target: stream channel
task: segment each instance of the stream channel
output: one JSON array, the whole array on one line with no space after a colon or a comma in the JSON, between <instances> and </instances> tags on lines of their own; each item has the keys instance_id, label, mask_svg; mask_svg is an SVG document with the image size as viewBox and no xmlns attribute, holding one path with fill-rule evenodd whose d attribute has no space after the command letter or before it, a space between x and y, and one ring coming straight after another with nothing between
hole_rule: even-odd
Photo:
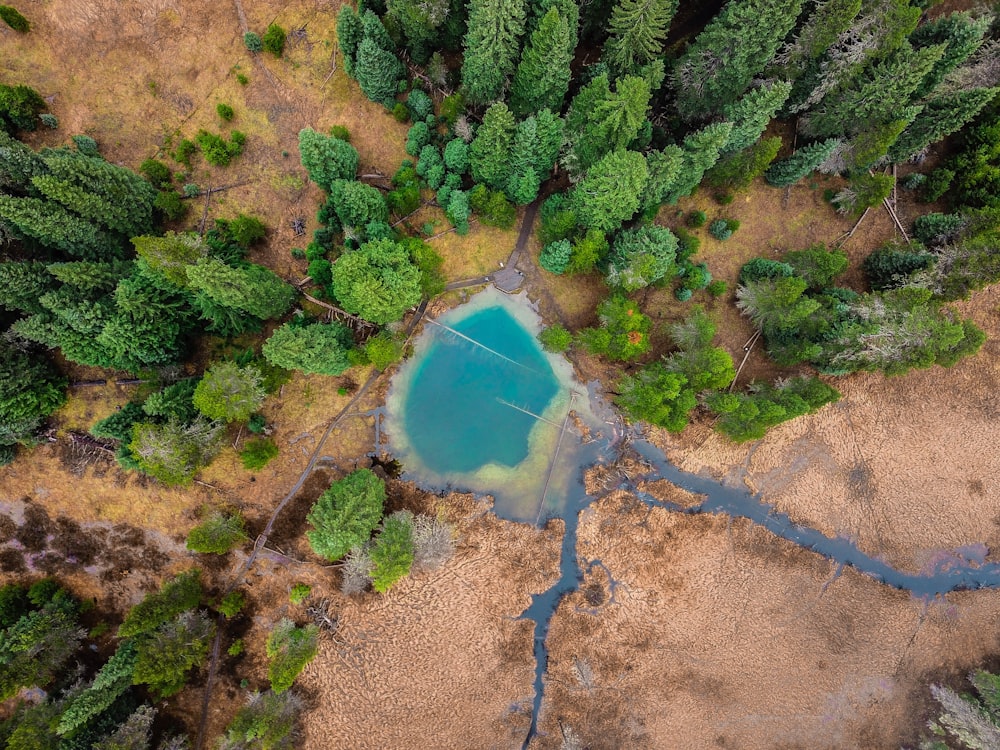
<instances>
[{"instance_id":1,"label":"stream channel","mask_svg":"<svg viewBox=\"0 0 1000 750\"><path fill-rule=\"evenodd\" d=\"M1000 564L985 562L986 548L983 544L941 553L933 567L918 573L903 572L861 550L850 539L828 537L816 529L800 526L749 491L679 469L637 431L626 428L599 395L599 384L584 387L575 380L572 367L563 357L542 352L535 338L541 322L523 295L510 297L491 288L427 325L415 344L415 354L394 377L387 403L388 450L404 465L404 478L432 491L458 490L493 495L495 515L508 520L538 524L557 517L564 521L559 578L549 590L535 595L521 617L535 622L534 647L536 666L531 724L523 748L536 735L548 660L546 641L549 625L562 597L578 588L585 566L602 565L599 560L581 562L576 553L579 513L599 497L586 494L583 475L588 467L615 460L625 449L636 452L651 468L647 475L619 484L646 504L685 514L715 513L747 519L779 537L824 556L841 569L848 565L884 584L927 598L962 589L1000 588ZM637 489L644 482L663 479L704 499L692 508L661 501Z\"/></svg>"}]
</instances>

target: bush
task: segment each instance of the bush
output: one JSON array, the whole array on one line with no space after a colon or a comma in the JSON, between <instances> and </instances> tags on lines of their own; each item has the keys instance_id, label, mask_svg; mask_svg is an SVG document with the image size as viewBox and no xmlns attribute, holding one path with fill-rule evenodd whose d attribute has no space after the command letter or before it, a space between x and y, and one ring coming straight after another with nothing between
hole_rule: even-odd
<instances>
[{"instance_id":1,"label":"bush","mask_svg":"<svg viewBox=\"0 0 1000 750\"><path fill-rule=\"evenodd\" d=\"M542 249L539 259L539 264L546 270L555 274L563 274L568 266L572 253L572 245L568 239L563 239L548 244Z\"/></svg>"},{"instance_id":2,"label":"bush","mask_svg":"<svg viewBox=\"0 0 1000 750\"><path fill-rule=\"evenodd\" d=\"M2 20L11 28L16 31L23 33L27 33L30 29L30 22L21 13L11 6L0 5L0 20Z\"/></svg>"},{"instance_id":3,"label":"bush","mask_svg":"<svg viewBox=\"0 0 1000 750\"><path fill-rule=\"evenodd\" d=\"M956 238L967 224L966 219L959 214L930 213L917 218L914 223L914 233L917 240L925 245L934 246L947 244Z\"/></svg>"},{"instance_id":4,"label":"bush","mask_svg":"<svg viewBox=\"0 0 1000 750\"><path fill-rule=\"evenodd\" d=\"M153 186L159 189L164 189L170 186L172 182L173 176L170 169L163 163L155 159L147 159L139 165L139 170Z\"/></svg>"},{"instance_id":5,"label":"bush","mask_svg":"<svg viewBox=\"0 0 1000 750\"><path fill-rule=\"evenodd\" d=\"M39 115L40 121L47 127L53 130L59 128L59 121L57 117L50 113L43 113Z\"/></svg>"},{"instance_id":6,"label":"bush","mask_svg":"<svg viewBox=\"0 0 1000 750\"><path fill-rule=\"evenodd\" d=\"M502 191L492 191L484 185L476 185L469 194L470 205L482 224L503 229L508 229L512 227L516 219L516 208L506 197Z\"/></svg>"},{"instance_id":7,"label":"bush","mask_svg":"<svg viewBox=\"0 0 1000 750\"><path fill-rule=\"evenodd\" d=\"M336 139L350 143L350 135L349 131L345 126L339 125L335 125L330 128L329 132L330 136Z\"/></svg>"},{"instance_id":8,"label":"bush","mask_svg":"<svg viewBox=\"0 0 1000 750\"><path fill-rule=\"evenodd\" d=\"M385 593L401 578L408 575L414 560L413 515L408 511L398 511L385 519L371 551L373 588L380 593Z\"/></svg>"},{"instance_id":9,"label":"bush","mask_svg":"<svg viewBox=\"0 0 1000 750\"><path fill-rule=\"evenodd\" d=\"M99 148L96 140L91 137L86 135L78 134L71 138L78 152L87 156L99 157Z\"/></svg>"},{"instance_id":10,"label":"bush","mask_svg":"<svg viewBox=\"0 0 1000 750\"><path fill-rule=\"evenodd\" d=\"M175 221L185 216L188 210L188 206L184 203L180 194L175 190L170 190L166 191L159 191L153 204L156 209L160 211L165 218L170 221Z\"/></svg>"},{"instance_id":11,"label":"bush","mask_svg":"<svg viewBox=\"0 0 1000 750\"><path fill-rule=\"evenodd\" d=\"M307 600L311 593L311 588L309 585L302 583L295 583L290 591L289 598L290 602L296 605L300 605Z\"/></svg>"},{"instance_id":12,"label":"bush","mask_svg":"<svg viewBox=\"0 0 1000 750\"><path fill-rule=\"evenodd\" d=\"M197 150L197 145L192 140L186 139L182 139L179 143L172 156L174 160L190 168L191 164L190 159Z\"/></svg>"},{"instance_id":13,"label":"bush","mask_svg":"<svg viewBox=\"0 0 1000 750\"><path fill-rule=\"evenodd\" d=\"M206 161L213 165L223 167L228 166L232 159L240 155L245 142L246 136L240 131L232 131L229 142L220 136L204 130L199 130L195 137L195 141L201 150Z\"/></svg>"},{"instance_id":14,"label":"bush","mask_svg":"<svg viewBox=\"0 0 1000 750\"><path fill-rule=\"evenodd\" d=\"M14 444L2 444L0 447L0 467L9 465L16 459L17 453L17 446Z\"/></svg>"},{"instance_id":15,"label":"bush","mask_svg":"<svg viewBox=\"0 0 1000 750\"><path fill-rule=\"evenodd\" d=\"M275 627L269 636L266 645L266 653L270 661L268 673L272 690L276 693L281 693L289 689L302 670L317 654L318 627L312 624L299 628L290 620L284 617Z\"/></svg>"},{"instance_id":16,"label":"bush","mask_svg":"<svg viewBox=\"0 0 1000 750\"><path fill-rule=\"evenodd\" d=\"M250 418L247 423L247 427L250 432L254 434L262 434L266 427L266 419L262 414L256 413L250 416Z\"/></svg>"},{"instance_id":17,"label":"bush","mask_svg":"<svg viewBox=\"0 0 1000 750\"><path fill-rule=\"evenodd\" d=\"M693 294L692 290L686 287L682 286L675 289L674 294L676 299L681 302L687 302L692 298Z\"/></svg>"},{"instance_id":18,"label":"bush","mask_svg":"<svg viewBox=\"0 0 1000 750\"><path fill-rule=\"evenodd\" d=\"M384 331L366 341L363 350L370 363L378 370L384 370L401 359L403 355L403 348L388 331Z\"/></svg>"},{"instance_id":19,"label":"bush","mask_svg":"<svg viewBox=\"0 0 1000 750\"><path fill-rule=\"evenodd\" d=\"M216 111L219 118L227 122L232 121L235 114L234 109L230 105L223 103L219 103L216 107Z\"/></svg>"},{"instance_id":20,"label":"bush","mask_svg":"<svg viewBox=\"0 0 1000 750\"><path fill-rule=\"evenodd\" d=\"M686 218L686 223L688 227L697 228L703 227L707 220L707 216L704 211L696 210L689 213Z\"/></svg>"},{"instance_id":21,"label":"bush","mask_svg":"<svg viewBox=\"0 0 1000 750\"><path fill-rule=\"evenodd\" d=\"M258 471L266 466L272 459L278 455L279 450L274 441L270 438L261 438L257 439L248 440L244 448L239 454L244 468L250 471Z\"/></svg>"},{"instance_id":22,"label":"bush","mask_svg":"<svg viewBox=\"0 0 1000 750\"><path fill-rule=\"evenodd\" d=\"M711 235L720 241L724 241L732 237L733 231L730 227L729 221L724 219L715 219L710 225L708 230Z\"/></svg>"},{"instance_id":23,"label":"bush","mask_svg":"<svg viewBox=\"0 0 1000 750\"><path fill-rule=\"evenodd\" d=\"M242 638L236 638L227 649L227 654L232 657L238 656L244 653L245 645Z\"/></svg>"},{"instance_id":24,"label":"bush","mask_svg":"<svg viewBox=\"0 0 1000 750\"><path fill-rule=\"evenodd\" d=\"M45 100L35 90L28 86L22 85L11 86L0 84L0 129L13 135L18 130L33 131L37 128L38 114L46 108Z\"/></svg>"},{"instance_id":25,"label":"bush","mask_svg":"<svg viewBox=\"0 0 1000 750\"><path fill-rule=\"evenodd\" d=\"M238 83L242 86L246 86L249 82L249 78L245 74L241 73L236 73L236 79Z\"/></svg>"},{"instance_id":26,"label":"bush","mask_svg":"<svg viewBox=\"0 0 1000 750\"><path fill-rule=\"evenodd\" d=\"M246 48L251 52L261 52L263 48L263 43L261 38L257 33L252 32L245 33L243 38Z\"/></svg>"},{"instance_id":27,"label":"bush","mask_svg":"<svg viewBox=\"0 0 1000 750\"><path fill-rule=\"evenodd\" d=\"M542 330L538 335L538 339L544 349L549 352L558 353L566 351L572 345L572 335L565 327L560 324L555 324Z\"/></svg>"},{"instance_id":28,"label":"bush","mask_svg":"<svg viewBox=\"0 0 1000 750\"><path fill-rule=\"evenodd\" d=\"M286 39L286 31L280 26L276 24L270 24L262 38L262 46L264 50L280 58L284 51Z\"/></svg>"},{"instance_id":29,"label":"bush","mask_svg":"<svg viewBox=\"0 0 1000 750\"><path fill-rule=\"evenodd\" d=\"M697 253L700 248L700 239L682 228L679 228L674 232L678 240L678 245L676 253L676 259L678 263L681 263Z\"/></svg>"},{"instance_id":30,"label":"bush","mask_svg":"<svg viewBox=\"0 0 1000 750\"><path fill-rule=\"evenodd\" d=\"M727 291L727 282L720 280L714 280L707 285L706 290L713 298L718 298L724 296Z\"/></svg>"},{"instance_id":31,"label":"bush","mask_svg":"<svg viewBox=\"0 0 1000 750\"><path fill-rule=\"evenodd\" d=\"M224 596L219 602L217 606L218 611L223 614L226 618L233 618L240 612L245 605L246 601L244 595L238 591L232 591Z\"/></svg>"},{"instance_id":32,"label":"bush","mask_svg":"<svg viewBox=\"0 0 1000 750\"><path fill-rule=\"evenodd\" d=\"M409 121L410 117L410 111L403 102L397 102L393 107L391 111L392 116L397 122L402 123Z\"/></svg>"},{"instance_id":33,"label":"bush","mask_svg":"<svg viewBox=\"0 0 1000 750\"><path fill-rule=\"evenodd\" d=\"M406 101L407 106L412 115L414 120L423 120L433 113L433 102L429 95L420 89L413 89L409 94Z\"/></svg>"},{"instance_id":34,"label":"bush","mask_svg":"<svg viewBox=\"0 0 1000 750\"><path fill-rule=\"evenodd\" d=\"M118 631L118 638L128 638L152 632L184 612L198 606L202 592L199 569L195 568L178 575L163 585L160 591L148 594L143 601L133 607L126 616Z\"/></svg>"},{"instance_id":35,"label":"bush","mask_svg":"<svg viewBox=\"0 0 1000 750\"><path fill-rule=\"evenodd\" d=\"M239 512L227 516L219 512L213 512L210 516L189 532L186 542L187 549L200 553L226 554L248 538L246 534L244 520Z\"/></svg>"},{"instance_id":36,"label":"bush","mask_svg":"<svg viewBox=\"0 0 1000 750\"><path fill-rule=\"evenodd\" d=\"M914 172L908 175L900 181L900 185L905 189L910 190L917 190L925 184L927 177L924 173Z\"/></svg>"},{"instance_id":37,"label":"bush","mask_svg":"<svg viewBox=\"0 0 1000 750\"><path fill-rule=\"evenodd\" d=\"M354 547L362 545L367 541L382 515L386 496L384 482L369 469L359 469L333 483L328 490L321 495L308 514L307 520L314 528L306 532L309 543L315 553L331 561L339 560Z\"/></svg>"}]
</instances>

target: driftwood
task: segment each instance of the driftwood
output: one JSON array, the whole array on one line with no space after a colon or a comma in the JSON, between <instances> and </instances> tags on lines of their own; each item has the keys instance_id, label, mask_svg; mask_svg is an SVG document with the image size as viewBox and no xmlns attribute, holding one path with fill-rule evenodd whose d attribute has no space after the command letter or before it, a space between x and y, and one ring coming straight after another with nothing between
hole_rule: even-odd
<instances>
[{"instance_id":1,"label":"driftwood","mask_svg":"<svg viewBox=\"0 0 1000 750\"><path fill-rule=\"evenodd\" d=\"M363 326L375 328L377 325L358 316L350 313L338 307L331 305L316 298L301 290L301 295L311 302L329 310L339 316L347 318L352 320Z\"/></svg>"},{"instance_id":2,"label":"driftwood","mask_svg":"<svg viewBox=\"0 0 1000 750\"><path fill-rule=\"evenodd\" d=\"M90 387L103 386L107 384L107 380L89 380L85 381L76 381L69 384L70 387Z\"/></svg>"}]
</instances>

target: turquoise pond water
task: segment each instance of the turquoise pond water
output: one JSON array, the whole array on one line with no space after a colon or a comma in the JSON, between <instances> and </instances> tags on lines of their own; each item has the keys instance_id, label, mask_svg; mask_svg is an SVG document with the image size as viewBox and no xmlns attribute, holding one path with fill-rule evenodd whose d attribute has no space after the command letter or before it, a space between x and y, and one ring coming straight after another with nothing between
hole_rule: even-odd
<instances>
[{"instance_id":1,"label":"turquoise pond water","mask_svg":"<svg viewBox=\"0 0 1000 750\"><path fill-rule=\"evenodd\" d=\"M487 290L436 320L428 317L414 347L414 353L393 379L386 406L389 451L402 465L405 477L428 489L472 491L493 496L498 516L531 522L559 513L579 473L576 459L581 437L575 421L567 419L570 410L589 424L592 419L586 389L574 380L571 366L564 358L545 353L535 339L541 323L525 299Z\"/></svg>"}]
</instances>

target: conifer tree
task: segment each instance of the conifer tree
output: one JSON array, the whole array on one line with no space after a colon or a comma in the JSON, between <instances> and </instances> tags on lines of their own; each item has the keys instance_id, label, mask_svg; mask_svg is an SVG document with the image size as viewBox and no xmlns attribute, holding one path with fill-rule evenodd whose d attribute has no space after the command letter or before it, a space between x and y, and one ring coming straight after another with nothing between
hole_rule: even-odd
<instances>
[{"instance_id":1,"label":"conifer tree","mask_svg":"<svg viewBox=\"0 0 1000 750\"><path fill-rule=\"evenodd\" d=\"M354 69L355 76L362 91L368 99L391 108L399 88L400 81L404 79L405 73L402 64L394 53L378 45L371 36L366 35L359 44Z\"/></svg>"},{"instance_id":2,"label":"conifer tree","mask_svg":"<svg viewBox=\"0 0 1000 750\"><path fill-rule=\"evenodd\" d=\"M585 86L574 99L566 119L565 136L570 145L570 151L566 163L571 172L578 174L585 172L608 152L627 147L638 134L645 120L650 98L649 81L635 76L626 76L617 82L615 92L611 91L608 76L603 73Z\"/></svg>"},{"instance_id":3,"label":"conifer tree","mask_svg":"<svg viewBox=\"0 0 1000 750\"><path fill-rule=\"evenodd\" d=\"M919 26L910 36L910 43L917 48L941 44L946 44L944 53L937 61L914 92L914 99L930 95L949 73L963 63L982 46L985 35L989 29L992 18L988 14L976 19L966 12L957 12Z\"/></svg>"},{"instance_id":4,"label":"conifer tree","mask_svg":"<svg viewBox=\"0 0 1000 750\"><path fill-rule=\"evenodd\" d=\"M646 156L649 178L642 195L641 204L644 211L652 211L659 208L664 202L672 187L680 179L680 173L684 163L684 153L681 147L674 145L669 145L661 151L649 151Z\"/></svg>"},{"instance_id":5,"label":"conifer tree","mask_svg":"<svg viewBox=\"0 0 1000 750\"><path fill-rule=\"evenodd\" d=\"M133 273L134 267L132 261L99 262L78 261L51 264L47 266L48 273L58 281L88 292L109 292L115 289L119 281Z\"/></svg>"},{"instance_id":6,"label":"conifer tree","mask_svg":"<svg viewBox=\"0 0 1000 750\"><path fill-rule=\"evenodd\" d=\"M353 337L350 330L341 324L335 322L328 324L314 324L306 326L295 326L286 324L278 328L263 344L262 353L269 363L285 369L328 375L339 375L351 366L347 353L353 346Z\"/></svg>"},{"instance_id":7,"label":"conifer tree","mask_svg":"<svg viewBox=\"0 0 1000 750\"><path fill-rule=\"evenodd\" d=\"M615 77L638 74L641 68L660 57L670 23L677 8L677 0L619 0L612 13L609 23L610 38L604 45L604 58Z\"/></svg>"},{"instance_id":8,"label":"conifer tree","mask_svg":"<svg viewBox=\"0 0 1000 750\"><path fill-rule=\"evenodd\" d=\"M245 422L260 407L266 395L259 370L251 365L244 368L232 361L217 362L209 368L199 382L192 396L192 403L198 411L211 420L221 420L227 422Z\"/></svg>"},{"instance_id":9,"label":"conifer tree","mask_svg":"<svg viewBox=\"0 0 1000 750\"><path fill-rule=\"evenodd\" d=\"M354 180L357 173L359 158L357 150L344 140L316 132L309 127L299 132L299 148L301 161L313 182L329 193L334 182L338 180Z\"/></svg>"},{"instance_id":10,"label":"conifer tree","mask_svg":"<svg viewBox=\"0 0 1000 750\"><path fill-rule=\"evenodd\" d=\"M524 117L545 108L556 111L560 111L569 86L571 74L570 67L574 53L570 31L566 19L561 16L555 6L546 13L530 36L530 40L523 53L514 76L511 92L510 107L517 116Z\"/></svg>"},{"instance_id":11,"label":"conifer tree","mask_svg":"<svg viewBox=\"0 0 1000 750\"><path fill-rule=\"evenodd\" d=\"M815 63L837 40L840 35L847 30L862 8L863 0L827 0L816 5L794 36L794 40L784 46L775 57L771 70L786 80L793 81L809 71Z\"/></svg>"},{"instance_id":12,"label":"conifer tree","mask_svg":"<svg viewBox=\"0 0 1000 750\"><path fill-rule=\"evenodd\" d=\"M263 319L278 317L288 310L295 297L294 289L267 268L251 264L240 268L229 266L213 258L206 257L187 267L188 283L193 290L204 293L220 305L242 311Z\"/></svg>"},{"instance_id":13,"label":"conifer tree","mask_svg":"<svg viewBox=\"0 0 1000 750\"><path fill-rule=\"evenodd\" d=\"M122 256L120 240L60 206L49 201L34 198L0 195L0 221L11 227L19 235L36 241L44 246L71 256L91 260L103 260Z\"/></svg>"},{"instance_id":14,"label":"conifer tree","mask_svg":"<svg viewBox=\"0 0 1000 750\"><path fill-rule=\"evenodd\" d=\"M331 561L339 560L355 547L359 547L367 542L382 516L386 495L384 482L369 469L362 469L354 471L332 484L318 499L307 516L308 523L315 528L306 531L308 542L315 553Z\"/></svg>"},{"instance_id":15,"label":"conifer tree","mask_svg":"<svg viewBox=\"0 0 1000 750\"><path fill-rule=\"evenodd\" d=\"M509 167L509 177L505 191L509 199L517 205L525 205L533 201L537 195L540 184L536 163L539 148L536 119L528 118L517 125L514 136Z\"/></svg>"},{"instance_id":16,"label":"conifer tree","mask_svg":"<svg viewBox=\"0 0 1000 750\"><path fill-rule=\"evenodd\" d=\"M508 168L515 129L515 118L504 103L498 102L488 109L470 147L469 157L472 178L475 182L485 184L494 189L504 189L509 172Z\"/></svg>"},{"instance_id":17,"label":"conifer tree","mask_svg":"<svg viewBox=\"0 0 1000 750\"><path fill-rule=\"evenodd\" d=\"M629 293L676 274L675 260L678 243L677 239L668 229L653 225L623 230L615 239L609 263L607 278L609 285Z\"/></svg>"},{"instance_id":18,"label":"conifer tree","mask_svg":"<svg viewBox=\"0 0 1000 750\"><path fill-rule=\"evenodd\" d=\"M750 90L737 101L723 108L723 117L734 125L728 141L723 149L723 153L730 153L744 149L750 146L760 138L770 121L785 102L791 90L791 84L783 81L776 81Z\"/></svg>"},{"instance_id":19,"label":"conifer tree","mask_svg":"<svg viewBox=\"0 0 1000 750\"><path fill-rule=\"evenodd\" d=\"M548 109L542 109L535 117L538 146L535 161L535 167L540 183L545 181L550 176L558 158L563 141L564 120Z\"/></svg>"},{"instance_id":20,"label":"conifer tree","mask_svg":"<svg viewBox=\"0 0 1000 750\"><path fill-rule=\"evenodd\" d=\"M30 437L44 419L65 401L65 381L42 353L31 352L24 346L0 341L0 445L10 445Z\"/></svg>"},{"instance_id":21,"label":"conifer tree","mask_svg":"<svg viewBox=\"0 0 1000 750\"><path fill-rule=\"evenodd\" d=\"M698 186L704 175L718 160L720 152L728 141L732 130L732 124L727 122L712 124L688 136L683 143L683 162L677 178L664 193L663 201L672 205L681 197L688 195Z\"/></svg>"},{"instance_id":22,"label":"conifer tree","mask_svg":"<svg viewBox=\"0 0 1000 750\"><path fill-rule=\"evenodd\" d=\"M677 108L686 120L696 120L721 111L727 105L735 102L770 61L781 43L793 26L803 4L802 0L731 0L720 13L710 22L675 65L672 78L677 96Z\"/></svg>"},{"instance_id":23,"label":"conifer tree","mask_svg":"<svg viewBox=\"0 0 1000 750\"><path fill-rule=\"evenodd\" d=\"M832 138L801 147L794 154L771 165L764 175L766 181L770 184L777 187L784 187L792 184L809 174L829 158L842 141Z\"/></svg>"},{"instance_id":24,"label":"conifer tree","mask_svg":"<svg viewBox=\"0 0 1000 750\"><path fill-rule=\"evenodd\" d=\"M173 284L179 287L186 287L188 283L186 268L208 254L207 244L195 233L178 234L171 231L162 237L146 236L135 237L131 240L139 257L152 269L163 276Z\"/></svg>"},{"instance_id":25,"label":"conifer tree","mask_svg":"<svg viewBox=\"0 0 1000 750\"><path fill-rule=\"evenodd\" d=\"M601 159L574 188L570 199L582 226L607 232L615 230L625 221L632 217L639 208L641 195L648 179L648 172L645 159L636 152L623 150L611 152Z\"/></svg>"},{"instance_id":26,"label":"conifer tree","mask_svg":"<svg viewBox=\"0 0 1000 750\"><path fill-rule=\"evenodd\" d=\"M54 290L56 284L46 265L40 261L0 262L0 307L13 311L23 311L29 313L38 313L44 309L39 300L46 293Z\"/></svg>"},{"instance_id":27,"label":"conifer tree","mask_svg":"<svg viewBox=\"0 0 1000 750\"><path fill-rule=\"evenodd\" d=\"M447 19L450 7L449 0L387 0L386 4L389 16L397 22L403 33L407 47L416 62L424 63L429 56L433 43L438 35L438 30Z\"/></svg>"},{"instance_id":28,"label":"conifer tree","mask_svg":"<svg viewBox=\"0 0 1000 750\"><path fill-rule=\"evenodd\" d=\"M0 84L0 129L14 136L18 130L34 131L38 124L38 114L46 108L45 102L38 92L26 85L19 85L11 86L4 84Z\"/></svg>"},{"instance_id":29,"label":"conifer tree","mask_svg":"<svg viewBox=\"0 0 1000 750\"><path fill-rule=\"evenodd\" d=\"M471 0L469 7L468 31L464 41L464 57L462 69L462 82L468 100L475 104L485 104L500 98L508 78L514 71L521 37L524 32L526 13L525 0Z\"/></svg>"},{"instance_id":30,"label":"conifer tree","mask_svg":"<svg viewBox=\"0 0 1000 750\"><path fill-rule=\"evenodd\" d=\"M955 132L972 119L1000 93L1000 88L978 88L945 95L928 101L917 116L889 149L889 158L899 163L920 152L928 146Z\"/></svg>"},{"instance_id":31,"label":"conifer tree","mask_svg":"<svg viewBox=\"0 0 1000 750\"><path fill-rule=\"evenodd\" d=\"M33 191L32 178L44 174L47 170L45 163L30 147L10 136L0 128L0 188L6 192L29 193Z\"/></svg>"},{"instance_id":32,"label":"conifer tree","mask_svg":"<svg viewBox=\"0 0 1000 750\"><path fill-rule=\"evenodd\" d=\"M356 77L354 73L357 50L364 35L364 26L361 18L350 4L343 4L338 12L336 28L340 49L344 56L345 72L352 77Z\"/></svg>"},{"instance_id":33,"label":"conifer tree","mask_svg":"<svg viewBox=\"0 0 1000 750\"><path fill-rule=\"evenodd\" d=\"M375 323L384 324L400 319L406 310L420 301L422 293L420 270L413 264L405 247L389 239L382 239L366 243L357 250L346 253L333 264L333 290L338 300L345 309Z\"/></svg>"}]
</instances>

